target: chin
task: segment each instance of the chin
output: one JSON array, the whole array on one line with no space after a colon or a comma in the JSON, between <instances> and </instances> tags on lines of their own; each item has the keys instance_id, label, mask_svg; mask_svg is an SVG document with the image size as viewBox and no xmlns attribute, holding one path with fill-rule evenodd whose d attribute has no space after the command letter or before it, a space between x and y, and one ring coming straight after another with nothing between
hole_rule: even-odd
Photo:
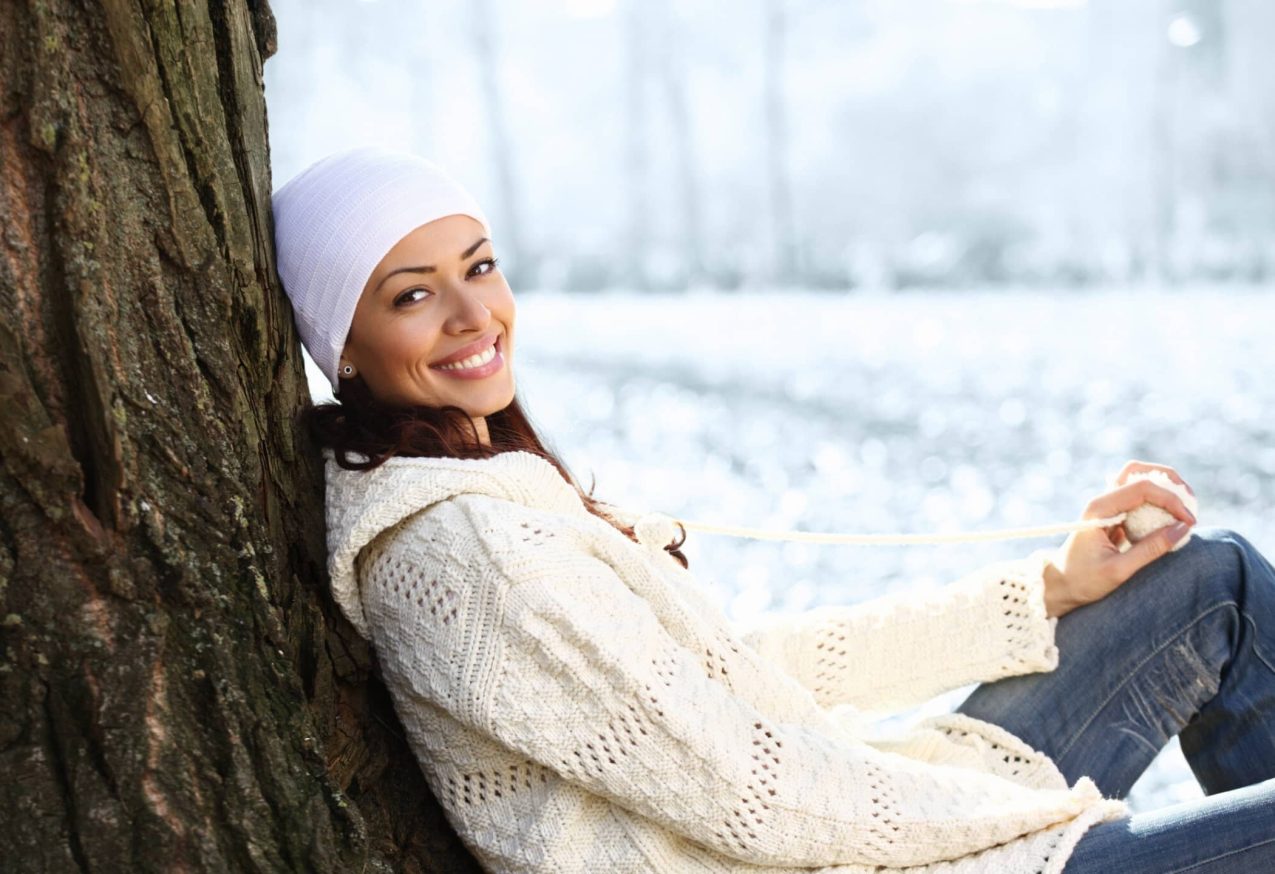
<instances>
[{"instance_id":1,"label":"chin","mask_svg":"<svg viewBox=\"0 0 1275 874\"><path fill-rule=\"evenodd\" d=\"M515 395L512 381L507 390L496 400L487 402L477 406L466 404L461 405L473 416L487 416L505 409L513 402Z\"/></svg>"},{"instance_id":2,"label":"chin","mask_svg":"<svg viewBox=\"0 0 1275 874\"><path fill-rule=\"evenodd\" d=\"M515 399L515 392L512 386L506 395L487 415L491 413L498 412L507 408Z\"/></svg>"}]
</instances>

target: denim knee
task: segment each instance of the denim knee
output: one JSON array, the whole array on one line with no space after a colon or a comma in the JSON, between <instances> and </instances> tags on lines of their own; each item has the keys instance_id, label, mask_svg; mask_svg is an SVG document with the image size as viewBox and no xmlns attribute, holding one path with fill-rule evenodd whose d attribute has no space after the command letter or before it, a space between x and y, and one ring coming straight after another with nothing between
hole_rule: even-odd
<instances>
[{"instance_id":1,"label":"denim knee","mask_svg":"<svg viewBox=\"0 0 1275 874\"><path fill-rule=\"evenodd\" d=\"M1262 553L1244 536L1230 529L1210 526L1201 531L1201 546L1207 563L1201 585L1211 589L1225 591L1255 633L1260 628L1264 630L1263 641L1256 644L1263 660L1275 671L1275 649L1270 642L1270 632L1275 629L1275 569L1268 558Z\"/></svg>"},{"instance_id":2,"label":"denim knee","mask_svg":"<svg viewBox=\"0 0 1275 874\"><path fill-rule=\"evenodd\" d=\"M1246 553L1256 553L1255 547L1239 533L1230 528L1219 526L1196 526L1189 541L1176 552L1171 552L1153 562L1149 567L1169 560L1174 571L1170 577L1189 587L1189 594L1201 604L1235 603L1240 599L1245 573Z\"/></svg>"},{"instance_id":3,"label":"denim knee","mask_svg":"<svg viewBox=\"0 0 1275 874\"><path fill-rule=\"evenodd\" d=\"M1212 542L1220 541L1233 543L1243 549L1250 550L1255 549L1247 539L1237 531L1224 526L1208 525L1197 525L1192 529L1195 538Z\"/></svg>"}]
</instances>

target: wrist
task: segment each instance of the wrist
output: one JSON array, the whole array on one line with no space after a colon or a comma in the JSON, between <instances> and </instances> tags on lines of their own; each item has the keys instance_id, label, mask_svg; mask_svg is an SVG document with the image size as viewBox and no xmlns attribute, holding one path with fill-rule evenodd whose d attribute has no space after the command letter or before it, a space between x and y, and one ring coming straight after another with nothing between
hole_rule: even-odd
<instances>
[{"instance_id":1,"label":"wrist","mask_svg":"<svg viewBox=\"0 0 1275 874\"><path fill-rule=\"evenodd\" d=\"M1046 616L1051 617L1061 617L1078 605L1066 596L1066 582L1063 574L1052 561L1047 561L1042 564L1042 575L1044 582L1044 595L1046 607Z\"/></svg>"}]
</instances>

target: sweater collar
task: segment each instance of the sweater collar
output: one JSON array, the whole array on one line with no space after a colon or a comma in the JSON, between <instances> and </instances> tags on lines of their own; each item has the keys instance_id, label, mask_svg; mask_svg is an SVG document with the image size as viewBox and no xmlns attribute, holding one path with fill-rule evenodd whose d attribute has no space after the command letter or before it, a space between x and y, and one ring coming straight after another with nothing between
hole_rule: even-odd
<instances>
[{"instance_id":1,"label":"sweater collar","mask_svg":"<svg viewBox=\"0 0 1275 874\"><path fill-rule=\"evenodd\" d=\"M360 549L384 529L393 526L415 512L459 494L476 493L512 501L533 508L565 514L589 514L574 486L565 480L554 465L537 454L521 450L505 452L489 458L469 459L442 457L392 457L376 468L365 471L346 470L336 463L334 450L324 447L328 568L334 598L361 635L369 637L354 571L354 561Z\"/></svg>"}]
</instances>

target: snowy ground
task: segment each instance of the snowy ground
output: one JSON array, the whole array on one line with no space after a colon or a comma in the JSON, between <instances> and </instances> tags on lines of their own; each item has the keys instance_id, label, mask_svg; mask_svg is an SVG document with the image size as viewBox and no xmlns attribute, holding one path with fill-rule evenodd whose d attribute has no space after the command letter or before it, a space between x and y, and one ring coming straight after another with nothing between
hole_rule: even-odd
<instances>
[{"instance_id":1,"label":"snowy ground","mask_svg":"<svg viewBox=\"0 0 1275 874\"><path fill-rule=\"evenodd\" d=\"M595 474L597 497L706 522L822 531L887 532L978 530L1072 521L1128 458L1173 464L1200 497L1200 523L1237 529L1268 555L1275 555L1275 349L1275 297L1269 291L1188 291L856 294L732 294L571 296L540 291L520 294L514 367L519 393L534 420L586 489ZM1062 542L1062 537L958 545L859 547L754 541L692 533L685 550L694 572L719 593L731 617L865 599L887 591L938 586L985 562ZM1134 787L1129 803L1138 811L1201 795L1174 741ZM956 707L970 689L952 692L900 718Z\"/></svg>"}]
</instances>

